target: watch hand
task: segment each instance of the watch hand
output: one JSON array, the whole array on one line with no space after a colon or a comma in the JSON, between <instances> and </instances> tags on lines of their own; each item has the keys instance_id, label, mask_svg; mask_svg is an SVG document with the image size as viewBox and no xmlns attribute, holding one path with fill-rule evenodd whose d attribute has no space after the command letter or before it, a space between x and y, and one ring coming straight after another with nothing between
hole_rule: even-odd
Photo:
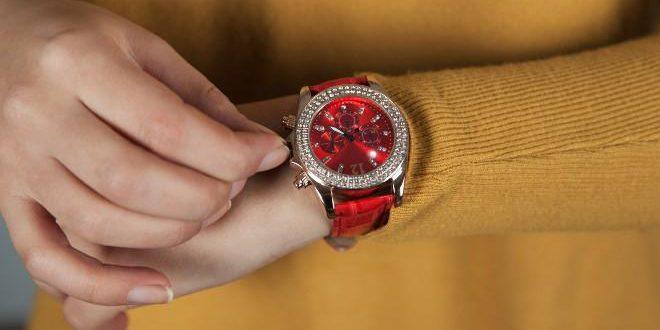
<instances>
[{"instance_id":1,"label":"watch hand","mask_svg":"<svg viewBox=\"0 0 660 330\"><path fill-rule=\"evenodd\" d=\"M334 136L331 132L330 139L330 147L329 149L331 154L334 150Z\"/></svg>"},{"instance_id":2,"label":"watch hand","mask_svg":"<svg viewBox=\"0 0 660 330\"><path fill-rule=\"evenodd\" d=\"M333 126L330 126L330 129L342 135L346 135L346 133Z\"/></svg>"}]
</instances>

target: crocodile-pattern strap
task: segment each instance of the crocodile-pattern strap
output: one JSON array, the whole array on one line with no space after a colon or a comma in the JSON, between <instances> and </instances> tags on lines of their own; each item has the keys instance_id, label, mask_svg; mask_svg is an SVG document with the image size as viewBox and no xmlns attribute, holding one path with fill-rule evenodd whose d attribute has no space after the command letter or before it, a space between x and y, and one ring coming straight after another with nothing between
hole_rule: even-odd
<instances>
[{"instance_id":1,"label":"crocodile-pattern strap","mask_svg":"<svg viewBox=\"0 0 660 330\"><path fill-rule=\"evenodd\" d=\"M332 223L331 236L336 237L353 237L365 234L377 229L387 224L389 218L390 210L394 202L394 195L385 195L381 196L375 196L345 201L335 204L335 218Z\"/></svg>"},{"instance_id":2,"label":"crocodile-pattern strap","mask_svg":"<svg viewBox=\"0 0 660 330\"><path fill-rule=\"evenodd\" d=\"M330 236L335 237L354 237L362 235L379 228L387 224L389 218L390 210L394 202L394 195L379 195L377 196L357 197L335 203L335 219L333 219L332 227ZM313 96L328 88L341 85L354 84L368 86L368 80L366 76L359 76L357 77L350 77L327 81L320 84L308 87ZM358 195L360 195L360 191L354 191Z\"/></svg>"}]
</instances>

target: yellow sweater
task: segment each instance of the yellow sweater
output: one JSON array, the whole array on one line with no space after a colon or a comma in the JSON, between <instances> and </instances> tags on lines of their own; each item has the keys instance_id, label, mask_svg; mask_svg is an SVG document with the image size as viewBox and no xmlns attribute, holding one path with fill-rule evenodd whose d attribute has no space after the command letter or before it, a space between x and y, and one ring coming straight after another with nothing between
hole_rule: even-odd
<instances>
[{"instance_id":1,"label":"yellow sweater","mask_svg":"<svg viewBox=\"0 0 660 330\"><path fill-rule=\"evenodd\" d=\"M238 282L175 300L171 305L138 309L130 313L132 329L660 329L660 229L655 228L660 222L660 37L652 35L654 4L641 0L472 1L288 0L93 0L163 36L237 103L295 93L299 86L362 71L380 72L378 77L410 118L413 146L406 204L395 210L389 227L362 241L355 250L339 255L320 243L292 254ZM57 304L40 293L36 302L30 329L65 329Z\"/></svg>"}]
</instances>

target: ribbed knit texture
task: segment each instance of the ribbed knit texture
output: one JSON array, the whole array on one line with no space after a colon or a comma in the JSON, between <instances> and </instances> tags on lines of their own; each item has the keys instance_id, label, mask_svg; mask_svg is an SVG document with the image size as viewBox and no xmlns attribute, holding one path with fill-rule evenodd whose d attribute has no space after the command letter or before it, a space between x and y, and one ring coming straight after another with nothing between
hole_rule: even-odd
<instances>
[{"instance_id":1,"label":"ribbed knit texture","mask_svg":"<svg viewBox=\"0 0 660 330\"><path fill-rule=\"evenodd\" d=\"M647 38L581 54L517 64L413 74L397 77L375 76L406 112L411 126L412 149L406 203L395 212L388 229L373 236L395 239L443 234L466 234L529 230L630 228L660 223L660 54L660 37Z\"/></svg>"}]
</instances>

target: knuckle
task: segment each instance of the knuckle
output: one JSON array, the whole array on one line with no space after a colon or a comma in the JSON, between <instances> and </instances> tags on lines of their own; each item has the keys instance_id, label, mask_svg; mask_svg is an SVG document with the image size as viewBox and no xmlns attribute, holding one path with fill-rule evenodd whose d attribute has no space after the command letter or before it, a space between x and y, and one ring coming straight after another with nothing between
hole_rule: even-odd
<instances>
[{"instance_id":1,"label":"knuckle","mask_svg":"<svg viewBox=\"0 0 660 330\"><path fill-rule=\"evenodd\" d=\"M143 179L135 171L132 167L135 163L129 162L125 163L121 162L109 162L99 167L99 189L104 196L115 202L119 202L132 199L136 197L143 196L147 189Z\"/></svg>"},{"instance_id":2,"label":"knuckle","mask_svg":"<svg viewBox=\"0 0 660 330\"><path fill-rule=\"evenodd\" d=\"M69 67L75 63L77 58L79 57L83 50L83 37L84 33L78 30L70 29L58 33L55 35L47 39L41 50L39 61L42 68L49 69L57 69Z\"/></svg>"},{"instance_id":3,"label":"knuckle","mask_svg":"<svg viewBox=\"0 0 660 330\"><path fill-rule=\"evenodd\" d=\"M79 68L85 60L94 59L94 64L103 59L108 52L97 51L101 48L109 44L107 37L97 32L76 28L72 28L60 32L48 38L43 45L38 58L38 62L41 68L47 72L61 72L65 69L68 73L72 69Z\"/></svg>"},{"instance_id":4,"label":"knuckle","mask_svg":"<svg viewBox=\"0 0 660 330\"><path fill-rule=\"evenodd\" d=\"M158 54L162 54L162 53L174 51L174 48L166 41L158 36L154 34L149 32L144 40L148 48L152 49L154 53Z\"/></svg>"},{"instance_id":5,"label":"knuckle","mask_svg":"<svg viewBox=\"0 0 660 330\"><path fill-rule=\"evenodd\" d=\"M36 96L34 91L29 86L13 86L5 96L1 108L4 121L8 124L14 127L29 127L34 117L36 110L35 102Z\"/></svg>"},{"instance_id":6,"label":"knuckle","mask_svg":"<svg viewBox=\"0 0 660 330\"><path fill-rule=\"evenodd\" d=\"M215 214L223 208L224 208L227 203L228 199L228 193L229 189L226 184L220 184L218 185L212 185L208 188L201 191L198 197L199 205L198 203L199 215L198 220L202 221L207 219Z\"/></svg>"},{"instance_id":7,"label":"knuckle","mask_svg":"<svg viewBox=\"0 0 660 330\"><path fill-rule=\"evenodd\" d=\"M178 114L159 114L146 119L141 125L139 129L139 137L145 145L160 152L167 153L175 153L183 147L186 131L184 127L184 117Z\"/></svg>"},{"instance_id":8,"label":"knuckle","mask_svg":"<svg viewBox=\"0 0 660 330\"><path fill-rule=\"evenodd\" d=\"M37 247L31 247L22 252L22 257L25 267L27 271L33 278L41 280L48 266L49 256L48 250Z\"/></svg>"},{"instance_id":9,"label":"knuckle","mask_svg":"<svg viewBox=\"0 0 660 330\"><path fill-rule=\"evenodd\" d=\"M77 233L83 237L88 241L100 244L106 243L104 240L104 234L106 231L103 225L106 221L101 220L98 215L93 215L88 213L84 213L77 216L74 221L73 225Z\"/></svg>"}]
</instances>

